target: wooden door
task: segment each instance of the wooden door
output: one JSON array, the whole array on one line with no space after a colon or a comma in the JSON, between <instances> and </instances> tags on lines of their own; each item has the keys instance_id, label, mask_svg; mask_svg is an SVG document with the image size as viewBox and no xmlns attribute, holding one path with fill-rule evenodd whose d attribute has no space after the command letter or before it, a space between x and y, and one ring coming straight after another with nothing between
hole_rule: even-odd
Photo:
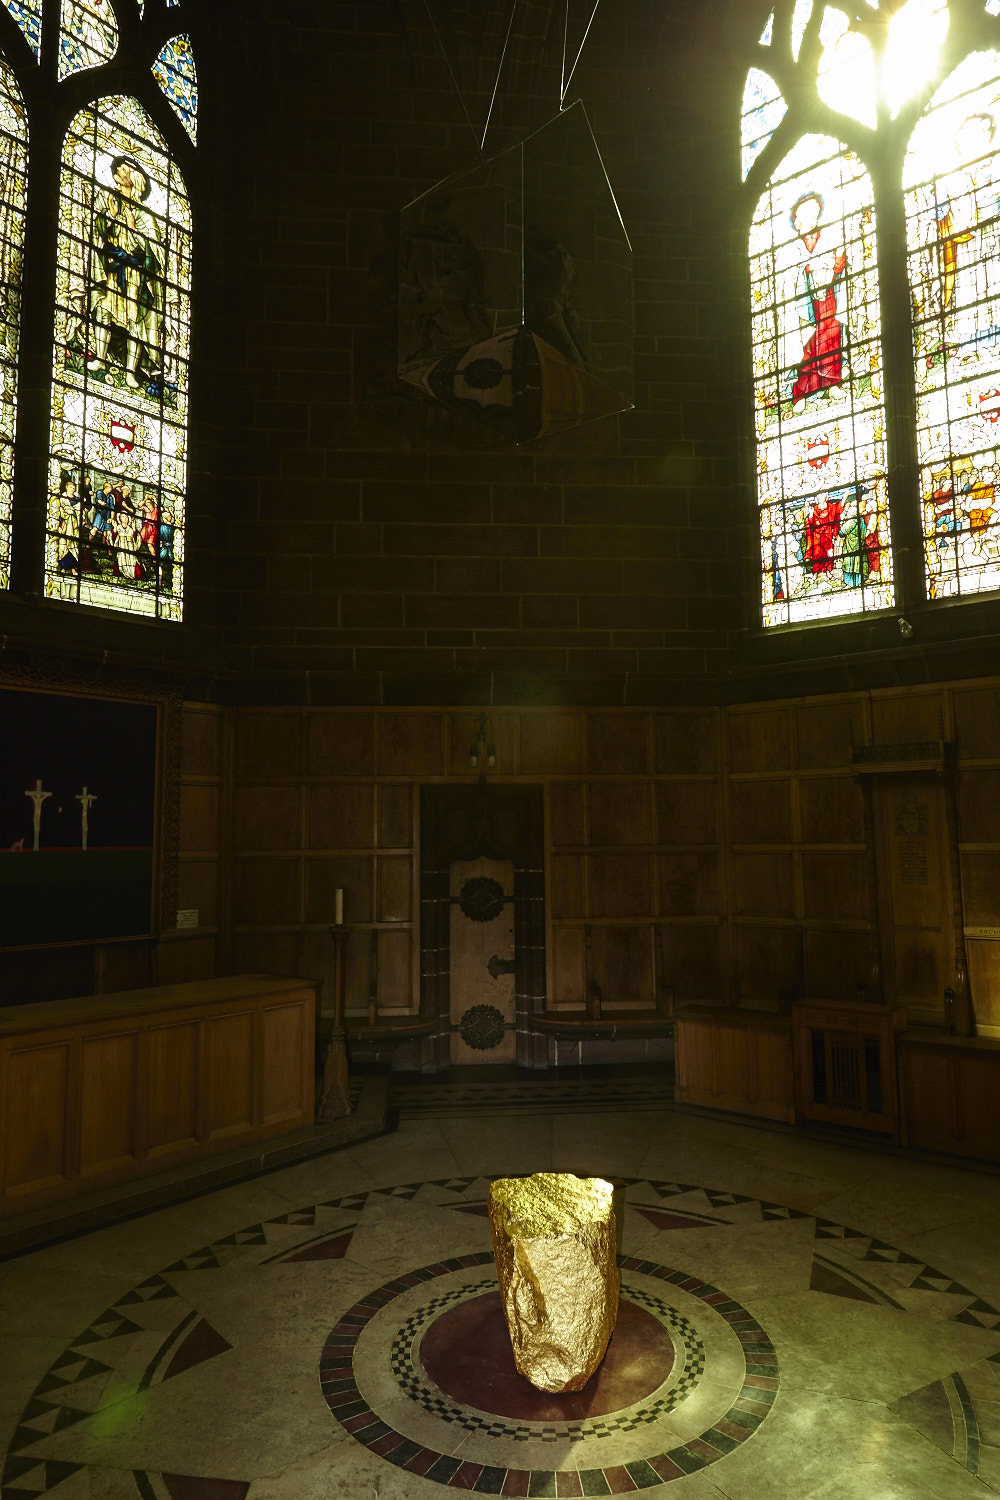
<instances>
[{"instance_id":1,"label":"wooden door","mask_svg":"<svg viewBox=\"0 0 1000 1500\"><path fill-rule=\"evenodd\" d=\"M484 856L470 860L455 860L450 867L450 977L451 1063L456 1064L511 1063L515 1061L515 945L514 862Z\"/></svg>"}]
</instances>

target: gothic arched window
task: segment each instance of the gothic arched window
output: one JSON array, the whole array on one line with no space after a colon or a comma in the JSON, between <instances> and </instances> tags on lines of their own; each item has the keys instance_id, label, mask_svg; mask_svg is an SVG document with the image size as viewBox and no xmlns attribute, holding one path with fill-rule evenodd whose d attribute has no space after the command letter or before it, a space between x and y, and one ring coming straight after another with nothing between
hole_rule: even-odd
<instances>
[{"instance_id":1,"label":"gothic arched window","mask_svg":"<svg viewBox=\"0 0 1000 1500\"><path fill-rule=\"evenodd\" d=\"M760 524L762 621L765 627L803 624L1000 589L1000 18L1000 0L863 0L841 5L815 0L778 0L757 45L742 101L742 160L748 240L757 499Z\"/></svg>"},{"instance_id":2,"label":"gothic arched window","mask_svg":"<svg viewBox=\"0 0 1000 1500\"><path fill-rule=\"evenodd\" d=\"M191 154L197 133L197 80L190 36L172 33L168 13L179 0L4 0L26 43L0 43L8 58L0 63L0 253L5 300L0 335L0 587L10 586L9 556L39 557L38 578L19 568L23 584L51 599L173 620L182 618L187 445L192 227L188 194L178 158ZM29 256L45 262L56 293L48 327L31 328L32 342L54 348L47 422L50 436L45 495L36 492L30 464L22 465L12 491L18 338L21 237L26 225ZM28 199L25 178L30 107L42 110L58 161L42 162ZM35 71L28 115L15 76ZM40 509L46 516L44 560L31 530ZM79 107L81 77L87 78L87 105Z\"/></svg>"}]
</instances>

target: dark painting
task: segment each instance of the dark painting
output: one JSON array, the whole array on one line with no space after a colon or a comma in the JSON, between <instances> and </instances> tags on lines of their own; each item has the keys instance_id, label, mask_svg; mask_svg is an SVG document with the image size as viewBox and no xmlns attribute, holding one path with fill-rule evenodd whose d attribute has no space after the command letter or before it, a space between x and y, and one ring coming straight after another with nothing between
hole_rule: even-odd
<instances>
[{"instance_id":1,"label":"dark painting","mask_svg":"<svg viewBox=\"0 0 1000 1500\"><path fill-rule=\"evenodd\" d=\"M0 690L0 946L17 946L141 935L151 930L156 782L157 706L48 693Z\"/></svg>"}]
</instances>

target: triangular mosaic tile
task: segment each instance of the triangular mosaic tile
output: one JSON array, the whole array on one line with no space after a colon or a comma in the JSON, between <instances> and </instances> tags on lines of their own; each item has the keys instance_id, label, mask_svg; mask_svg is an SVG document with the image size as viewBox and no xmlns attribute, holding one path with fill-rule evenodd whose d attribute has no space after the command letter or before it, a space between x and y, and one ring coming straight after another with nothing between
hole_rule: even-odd
<instances>
[{"instance_id":1,"label":"triangular mosaic tile","mask_svg":"<svg viewBox=\"0 0 1000 1500\"><path fill-rule=\"evenodd\" d=\"M696 1185L661 1181L655 1181L650 1179L649 1184L657 1193L661 1197L668 1197L698 1190Z\"/></svg>"},{"instance_id":2,"label":"triangular mosaic tile","mask_svg":"<svg viewBox=\"0 0 1000 1500\"><path fill-rule=\"evenodd\" d=\"M156 1300L163 1300L173 1297L177 1297L178 1293L165 1281L161 1275L154 1275L139 1285L120 1299L114 1304L115 1308L140 1304Z\"/></svg>"},{"instance_id":3,"label":"triangular mosaic tile","mask_svg":"<svg viewBox=\"0 0 1000 1500\"><path fill-rule=\"evenodd\" d=\"M143 1331L140 1326L128 1318L110 1309L91 1324L89 1328L73 1341L73 1347L85 1346L97 1342L106 1341Z\"/></svg>"},{"instance_id":4,"label":"triangular mosaic tile","mask_svg":"<svg viewBox=\"0 0 1000 1500\"><path fill-rule=\"evenodd\" d=\"M762 1219L766 1221L801 1219L812 1217L807 1212L786 1206L761 1201Z\"/></svg>"},{"instance_id":5,"label":"triangular mosaic tile","mask_svg":"<svg viewBox=\"0 0 1000 1500\"><path fill-rule=\"evenodd\" d=\"M318 1206L332 1209L341 1208L351 1211L360 1211L365 1205L369 1196L368 1192L346 1195L342 1197L324 1201Z\"/></svg>"},{"instance_id":6,"label":"triangular mosaic tile","mask_svg":"<svg viewBox=\"0 0 1000 1500\"><path fill-rule=\"evenodd\" d=\"M476 1182L477 1178L473 1177L441 1179L432 1180L431 1185L459 1193L464 1192Z\"/></svg>"},{"instance_id":7,"label":"triangular mosaic tile","mask_svg":"<svg viewBox=\"0 0 1000 1500\"><path fill-rule=\"evenodd\" d=\"M36 1396L29 1404L9 1445L9 1450L12 1454L78 1422L91 1415L90 1412L40 1400Z\"/></svg>"},{"instance_id":8,"label":"triangular mosaic tile","mask_svg":"<svg viewBox=\"0 0 1000 1500\"><path fill-rule=\"evenodd\" d=\"M222 1246L267 1245L267 1239L263 1224L258 1223L227 1236L222 1237L214 1244Z\"/></svg>"},{"instance_id":9,"label":"triangular mosaic tile","mask_svg":"<svg viewBox=\"0 0 1000 1500\"><path fill-rule=\"evenodd\" d=\"M416 1196L423 1184L418 1183L389 1188L382 1188L375 1190L379 1195L410 1201Z\"/></svg>"},{"instance_id":10,"label":"triangular mosaic tile","mask_svg":"<svg viewBox=\"0 0 1000 1500\"><path fill-rule=\"evenodd\" d=\"M82 1465L52 1460L42 1461L12 1457L7 1460L3 1473L3 1500L16 1500L23 1495L32 1497L48 1492L81 1470Z\"/></svg>"},{"instance_id":11,"label":"triangular mosaic tile","mask_svg":"<svg viewBox=\"0 0 1000 1500\"><path fill-rule=\"evenodd\" d=\"M166 1274L178 1272L212 1269L221 1269L221 1265L215 1253L211 1247L206 1247L201 1250L195 1252L170 1265L166 1269Z\"/></svg>"},{"instance_id":12,"label":"triangular mosaic tile","mask_svg":"<svg viewBox=\"0 0 1000 1500\"><path fill-rule=\"evenodd\" d=\"M301 1227L314 1227L316 1219L316 1205L307 1208L299 1209L283 1215L265 1221L266 1225Z\"/></svg>"},{"instance_id":13,"label":"triangular mosaic tile","mask_svg":"<svg viewBox=\"0 0 1000 1500\"><path fill-rule=\"evenodd\" d=\"M111 1367L90 1358L78 1355L72 1351L68 1351L51 1368L35 1390L39 1396L80 1383L94 1376L111 1373Z\"/></svg>"}]
</instances>

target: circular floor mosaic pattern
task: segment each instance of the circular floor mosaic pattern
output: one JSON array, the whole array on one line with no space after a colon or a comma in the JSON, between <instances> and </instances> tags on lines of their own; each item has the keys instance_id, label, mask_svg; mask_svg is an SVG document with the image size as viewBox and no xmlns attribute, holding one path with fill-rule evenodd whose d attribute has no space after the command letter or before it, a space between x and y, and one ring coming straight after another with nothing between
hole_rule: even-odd
<instances>
[{"instance_id":1,"label":"circular floor mosaic pattern","mask_svg":"<svg viewBox=\"0 0 1000 1500\"><path fill-rule=\"evenodd\" d=\"M496 1284L486 1220L489 1177L473 1175L376 1187L309 1202L215 1238L136 1283L95 1316L42 1372L7 1447L0 1500L95 1500L245 1500L255 1477L282 1469L283 1393L291 1379L315 1440L339 1424L372 1458L452 1489L514 1497L612 1495L660 1486L735 1455L768 1418L779 1388L778 1358L767 1334L745 1303L697 1274L697 1254L683 1254L707 1230L731 1266L745 1256L769 1255L773 1285L812 1299L835 1325L838 1311L864 1304L869 1334L897 1341L908 1325L948 1327L955 1373L925 1383L926 1373L890 1409L972 1474L979 1474L984 1434L1000 1372L1000 1310L925 1260L850 1225L757 1197L695 1184L638 1177L615 1178L625 1198L625 1248L618 1344L588 1387L570 1400L535 1393L520 1377L488 1378L498 1342ZM212 1459L179 1468L168 1415L186 1402L205 1422ZM272 1326L287 1337L284 1309L302 1328L280 1381L269 1387ZM344 1311L330 1330L316 1371L315 1296ZM262 1387L277 1421L253 1424L254 1454L246 1430L246 1397L259 1400ZM492 1357L462 1365L455 1355L472 1336ZM372 1274L371 1290L357 1298L369 1264L385 1265L396 1274ZM417 1269L407 1269L406 1245L427 1246Z\"/></svg>"},{"instance_id":2,"label":"circular floor mosaic pattern","mask_svg":"<svg viewBox=\"0 0 1000 1500\"><path fill-rule=\"evenodd\" d=\"M620 1257L623 1313L609 1349L609 1368L568 1399L537 1392L513 1370L511 1353L493 1340L462 1371L449 1355L448 1323L459 1309L475 1311L496 1287L495 1277L469 1276L494 1263L490 1252L478 1252L423 1267L387 1281L364 1296L333 1327L321 1359L321 1381L329 1409L358 1442L395 1465L447 1486L477 1493L532 1496L613 1495L672 1481L723 1458L748 1439L768 1416L779 1385L777 1354L760 1323L727 1293L683 1271L632 1257ZM593 1439L608 1450L607 1461L587 1468L557 1467L582 1441ZM392 1346L391 1383L379 1369L387 1322L399 1328ZM524 1448L523 1468L509 1466L511 1441ZM659 1379L650 1379L652 1358L667 1345ZM500 1399L488 1374L493 1360L500 1362ZM435 1367L449 1371L447 1391L429 1376ZM397 1413L400 1392L412 1402L411 1419ZM705 1391L706 1342L712 1349L713 1375ZM502 1410L517 1402L525 1419L505 1419ZM681 1426L691 1430L684 1442L669 1441ZM391 1423L381 1414L390 1404L397 1411ZM459 1325L453 1332L463 1339L470 1330ZM561 1421L557 1415L561 1399L568 1402ZM437 1333L438 1348L423 1353Z\"/></svg>"}]
</instances>

